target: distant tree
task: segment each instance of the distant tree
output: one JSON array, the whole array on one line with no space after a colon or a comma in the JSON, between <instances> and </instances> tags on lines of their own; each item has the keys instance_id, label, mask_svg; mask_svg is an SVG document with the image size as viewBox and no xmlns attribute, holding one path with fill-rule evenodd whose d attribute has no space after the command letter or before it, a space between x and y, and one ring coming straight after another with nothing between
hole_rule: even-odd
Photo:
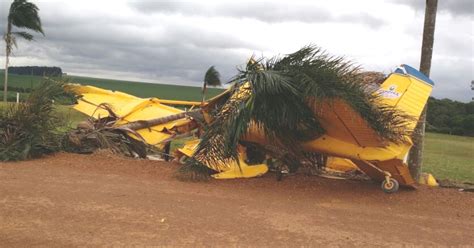
<instances>
[{"instance_id":1,"label":"distant tree","mask_svg":"<svg viewBox=\"0 0 474 248\"><path fill-rule=\"evenodd\" d=\"M42 27L40 18L38 14L39 8L34 4L25 0L14 0L11 4L7 20L7 30L4 35L4 39L6 43L6 59L5 70L4 93L4 102L8 101L7 100L8 82L8 70L9 58L12 52L13 48L17 46L16 37L21 37L28 41L34 40L34 36L32 34L25 31L13 31L13 27L29 30L39 33L44 34Z\"/></svg>"},{"instance_id":2,"label":"distant tree","mask_svg":"<svg viewBox=\"0 0 474 248\"><path fill-rule=\"evenodd\" d=\"M205 74L203 86L202 91L202 102L206 101L205 100L205 97L208 85L213 86L219 86L221 85L220 76L219 72L216 70L214 66L211 66L206 72Z\"/></svg>"},{"instance_id":3,"label":"distant tree","mask_svg":"<svg viewBox=\"0 0 474 248\"><path fill-rule=\"evenodd\" d=\"M474 114L471 114L464 117L463 123L464 135L473 136L474 136Z\"/></svg>"},{"instance_id":4,"label":"distant tree","mask_svg":"<svg viewBox=\"0 0 474 248\"><path fill-rule=\"evenodd\" d=\"M474 113L474 102L466 103L455 101L448 99L438 99L430 97L428 104L428 110L426 119L427 127L427 131L458 135L470 136L474 136L474 123L473 119Z\"/></svg>"},{"instance_id":5,"label":"distant tree","mask_svg":"<svg viewBox=\"0 0 474 248\"><path fill-rule=\"evenodd\" d=\"M58 67L35 66L34 66L22 66L18 67L9 67L8 69L10 74L24 75L45 76L52 76L54 77L59 76L59 78L62 74L62 69Z\"/></svg>"},{"instance_id":6,"label":"distant tree","mask_svg":"<svg viewBox=\"0 0 474 248\"><path fill-rule=\"evenodd\" d=\"M474 114L474 101L472 101L466 105L466 112L469 114Z\"/></svg>"}]
</instances>

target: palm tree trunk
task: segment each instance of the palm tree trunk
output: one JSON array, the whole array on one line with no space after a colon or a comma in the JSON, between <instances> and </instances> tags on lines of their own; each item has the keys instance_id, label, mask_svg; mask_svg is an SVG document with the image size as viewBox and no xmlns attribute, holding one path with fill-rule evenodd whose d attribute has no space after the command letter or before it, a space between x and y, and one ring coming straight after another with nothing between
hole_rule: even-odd
<instances>
[{"instance_id":1,"label":"palm tree trunk","mask_svg":"<svg viewBox=\"0 0 474 248\"><path fill-rule=\"evenodd\" d=\"M7 101L8 83L8 70L9 58L13 44L12 45L13 42L11 34L12 28L12 23L10 19L8 19L7 30L7 32L5 36L6 50L5 73L4 88L4 93L3 100L6 104Z\"/></svg>"},{"instance_id":2,"label":"palm tree trunk","mask_svg":"<svg viewBox=\"0 0 474 248\"><path fill-rule=\"evenodd\" d=\"M5 70L4 89L4 93L3 100L6 104L7 101L7 97L8 83L8 71L9 53L8 45L7 43L6 53L6 57ZM4 40L8 42L8 38L7 38Z\"/></svg>"},{"instance_id":3,"label":"palm tree trunk","mask_svg":"<svg viewBox=\"0 0 474 248\"><path fill-rule=\"evenodd\" d=\"M202 100L201 104L203 104L205 101L207 88L207 84L208 83L204 82L202 92Z\"/></svg>"},{"instance_id":4,"label":"palm tree trunk","mask_svg":"<svg viewBox=\"0 0 474 248\"><path fill-rule=\"evenodd\" d=\"M425 16L423 34L422 48L420 66L420 71L424 74L429 77L430 73L431 64L434 40L434 35L436 18L437 6L438 0L426 0ZM418 181L422 169L424 140L426 115L427 108L426 104L421 115L418 123L414 131L412 139L413 143L413 146L410 151L408 161L410 172L415 181Z\"/></svg>"},{"instance_id":5,"label":"palm tree trunk","mask_svg":"<svg viewBox=\"0 0 474 248\"><path fill-rule=\"evenodd\" d=\"M119 127L124 128L135 130L138 130L146 128L150 128L150 127L162 124L180 119L184 118L190 114L194 113L198 113L202 110L198 109L197 110L189 111L163 117L149 120L146 121L144 120L137 121L128 123Z\"/></svg>"}]
</instances>

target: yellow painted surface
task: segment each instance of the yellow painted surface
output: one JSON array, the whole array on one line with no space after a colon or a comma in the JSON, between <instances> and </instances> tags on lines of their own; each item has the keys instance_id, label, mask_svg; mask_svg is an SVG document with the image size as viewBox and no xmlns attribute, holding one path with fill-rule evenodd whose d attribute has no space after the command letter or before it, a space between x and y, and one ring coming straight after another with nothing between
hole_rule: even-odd
<instances>
[{"instance_id":1,"label":"yellow painted surface","mask_svg":"<svg viewBox=\"0 0 474 248\"><path fill-rule=\"evenodd\" d=\"M406 136L406 143L401 144L385 141L369 126L367 122L346 103L338 98L334 100L317 103L313 111L318 117L322 126L326 131L325 135L303 144L305 150L358 161L371 161L377 166L383 167L383 170L392 171L401 184L411 185L414 181L409 174L403 160L413 144L410 137ZM432 91L432 86L410 75L392 73L385 81L376 93L381 95L380 105L392 106L411 116L413 120L407 120L407 131L413 131L421 113ZM259 129L251 126L250 134L246 136L245 140L261 143L266 143L265 138ZM383 174L376 171L369 176L383 179Z\"/></svg>"},{"instance_id":2,"label":"yellow painted surface","mask_svg":"<svg viewBox=\"0 0 474 248\"><path fill-rule=\"evenodd\" d=\"M245 178L249 178L258 177L263 175L268 172L268 167L264 164L254 165L248 166L242 158L239 159L240 167L235 160L233 162L228 164L228 169L222 172L212 175L213 178L218 179L226 179Z\"/></svg>"},{"instance_id":3,"label":"yellow painted surface","mask_svg":"<svg viewBox=\"0 0 474 248\"><path fill-rule=\"evenodd\" d=\"M305 149L309 150L346 158L371 161L382 161L394 159L403 159L406 154L412 145L410 137L406 136L407 143L403 144L396 144L392 142L383 142L378 136L358 114L346 104L342 101L334 100L335 101L319 104L319 110L316 110L316 114L320 117L322 126L327 130L326 135L311 141L304 144ZM408 131L412 131L416 125L417 121L426 102L431 93L432 86L412 76L392 73L382 85L378 93L383 95L380 104L382 104L395 107L413 117L413 120L408 121Z\"/></svg>"},{"instance_id":4,"label":"yellow painted surface","mask_svg":"<svg viewBox=\"0 0 474 248\"><path fill-rule=\"evenodd\" d=\"M186 141L183 147L176 149L188 157L192 157L200 141L200 139L191 139L193 140Z\"/></svg>"},{"instance_id":5,"label":"yellow painted surface","mask_svg":"<svg viewBox=\"0 0 474 248\"><path fill-rule=\"evenodd\" d=\"M439 186L438 182L437 181L433 175L429 173L422 173L421 175L418 183L421 184L433 187L435 187Z\"/></svg>"},{"instance_id":6,"label":"yellow painted surface","mask_svg":"<svg viewBox=\"0 0 474 248\"><path fill-rule=\"evenodd\" d=\"M245 153L239 151L239 162L235 161L231 161L228 163L224 164L218 168L220 172L211 176L217 179L224 179L247 178L257 177L265 174L268 170L267 164L249 165L245 162ZM201 139L192 139L194 140L187 141L183 147L178 149L178 151L189 157L193 155ZM211 169L216 169L215 167Z\"/></svg>"},{"instance_id":7,"label":"yellow painted surface","mask_svg":"<svg viewBox=\"0 0 474 248\"><path fill-rule=\"evenodd\" d=\"M351 171L353 170L357 170L358 168L351 160L337 157L334 157L330 156L327 161L326 168L332 170L343 172Z\"/></svg>"},{"instance_id":8,"label":"yellow painted surface","mask_svg":"<svg viewBox=\"0 0 474 248\"><path fill-rule=\"evenodd\" d=\"M381 85L381 90L385 92L393 92L401 95L398 97L384 97L382 103L390 106L394 106L407 114L416 118L416 120L409 121L408 129L413 130L417 123L417 121L432 91L432 86L411 75L406 75L394 73Z\"/></svg>"},{"instance_id":9,"label":"yellow painted surface","mask_svg":"<svg viewBox=\"0 0 474 248\"><path fill-rule=\"evenodd\" d=\"M335 100L317 103L314 110L322 126L326 130L326 134L316 139L310 141L303 144L303 148L308 151L317 152L339 157L351 159L373 161L385 161L395 159L403 160L412 145L410 137L405 137L407 142L402 144L397 144L383 140L368 124L368 123L347 104L343 100L333 99ZM412 131L431 92L432 86L412 76L395 73L392 73L381 86L377 94L382 94L380 104L392 106L413 117L413 120L408 121L408 131ZM249 135L245 136L245 140L261 143L266 143L265 138L259 129L251 125Z\"/></svg>"}]
</instances>

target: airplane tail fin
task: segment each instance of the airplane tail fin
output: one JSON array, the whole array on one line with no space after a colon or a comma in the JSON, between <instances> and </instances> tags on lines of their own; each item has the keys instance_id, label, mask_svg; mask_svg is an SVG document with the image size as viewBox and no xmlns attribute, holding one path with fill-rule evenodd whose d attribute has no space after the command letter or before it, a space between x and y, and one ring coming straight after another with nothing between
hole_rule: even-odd
<instances>
[{"instance_id":1,"label":"airplane tail fin","mask_svg":"<svg viewBox=\"0 0 474 248\"><path fill-rule=\"evenodd\" d=\"M428 99L431 93L434 83L433 81L417 70L407 65L403 64L396 69L384 82L378 90L378 92L381 96L383 103L389 106L392 106L415 118L408 123L408 129L413 130L416 126L417 122Z\"/></svg>"}]
</instances>

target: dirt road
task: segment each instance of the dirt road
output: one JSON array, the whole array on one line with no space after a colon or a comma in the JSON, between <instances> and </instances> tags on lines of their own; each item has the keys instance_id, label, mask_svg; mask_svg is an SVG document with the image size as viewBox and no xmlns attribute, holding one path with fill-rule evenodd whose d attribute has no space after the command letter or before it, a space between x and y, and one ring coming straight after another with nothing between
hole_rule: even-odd
<instances>
[{"instance_id":1,"label":"dirt road","mask_svg":"<svg viewBox=\"0 0 474 248\"><path fill-rule=\"evenodd\" d=\"M0 247L57 246L138 245L183 246L318 246L366 246L435 245L474 246L474 193L461 193L456 190L422 188L415 191L404 190L392 195L382 193L378 186L369 182L326 179L314 176L296 175L279 182L271 175L256 179L200 182L180 182L173 177L177 165L168 163L132 160L112 156L59 154L48 158L25 162L0 164Z\"/></svg>"}]
</instances>

